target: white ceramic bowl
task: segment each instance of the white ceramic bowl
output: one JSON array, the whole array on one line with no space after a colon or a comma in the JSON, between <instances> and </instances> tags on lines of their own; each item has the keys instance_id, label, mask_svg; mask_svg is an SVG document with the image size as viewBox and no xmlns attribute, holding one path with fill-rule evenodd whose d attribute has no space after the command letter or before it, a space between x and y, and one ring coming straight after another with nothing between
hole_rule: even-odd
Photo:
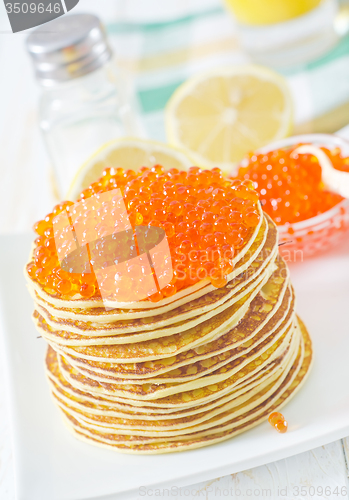
<instances>
[{"instance_id":1,"label":"white ceramic bowl","mask_svg":"<svg viewBox=\"0 0 349 500\"><path fill-rule=\"evenodd\" d=\"M280 238L280 243L284 244L280 249L280 253L291 261L299 260L303 258L325 250L336 245L342 240L349 229L349 199L345 199L331 209L319 215L306 220L287 225L278 226ZM349 156L349 141L335 135L325 134L304 134L286 138L270 144L258 150L258 153L266 153L278 149L286 149L301 143L307 143L312 144L330 149L339 148L344 156Z\"/></svg>"}]
</instances>

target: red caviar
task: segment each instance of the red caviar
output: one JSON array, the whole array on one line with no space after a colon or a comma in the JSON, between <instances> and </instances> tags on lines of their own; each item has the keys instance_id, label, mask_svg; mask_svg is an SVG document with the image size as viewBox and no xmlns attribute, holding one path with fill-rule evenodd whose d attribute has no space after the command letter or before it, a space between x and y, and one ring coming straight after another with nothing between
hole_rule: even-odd
<instances>
[{"instance_id":1,"label":"red caviar","mask_svg":"<svg viewBox=\"0 0 349 500\"><path fill-rule=\"evenodd\" d=\"M281 413L277 412L274 412L269 415L268 420L268 421L277 431L281 433L285 433L286 432L288 428L288 424L284 417Z\"/></svg>"},{"instance_id":2,"label":"red caviar","mask_svg":"<svg viewBox=\"0 0 349 500\"><path fill-rule=\"evenodd\" d=\"M250 181L228 180L218 168L203 170L197 167L191 167L187 172L174 169L166 171L159 164L151 168L143 167L138 171L107 168L100 179L81 192L78 202L96 194L119 188L122 193L132 227L139 225L159 226L165 230L169 244L174 275L172 281L164 289L148 298L154 302L173 295L179 290L192 285L204 278L208 278L215 287L223 287L227 282L227 276L233 269L231 261L235 251L242 248L260 221L260 214L257 194ZM81 274L64 272L60 267L53 234L53 218L74 204L70 202L64 202L54 207L52 213L34 225L34 230L38 235L35 241L33 260L27 267L30 277L42 285L47 293L62 297L82 296L86 298L101 295L94 273ZM96 218L95 224L101 222Z\"/></svg>"},{"instance_id":3,"label":"red caviar","mask_svg":"<svg viewBox=\"0 0 349 500\"><path fill-rule=\"evenodd\" d=\"M325 212L343 200L341 196L325 189L321 179L321 167L316 157L310 154L292 154L299 145L287 150L279 149L266 154L250 154L249 159L240 166L237 177L243 180L250 180L259 194L263 210L271 216L278 225L291 224L308 219ZM338 148L331 150L321 148L329 157L335 169L349 172L349 158L343 158ZM251 214L250 223L254 224L254 216ZM248 216L244 224L248 225Z\"/></svg>"}]
</instances>

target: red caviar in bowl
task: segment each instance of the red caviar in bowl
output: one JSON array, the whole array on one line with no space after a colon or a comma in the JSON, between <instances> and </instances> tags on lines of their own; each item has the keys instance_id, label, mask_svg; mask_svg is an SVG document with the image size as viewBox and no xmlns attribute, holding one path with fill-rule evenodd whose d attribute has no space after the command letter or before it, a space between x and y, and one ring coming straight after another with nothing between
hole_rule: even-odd
<instances>
[{"instance_id":1,"label":"red caviar in bowl","mask_svg":"<svg viewBox=\"0 0 349 500\"><path fill-rule=\"evenodd\" d=\"M130 170L107 168L99 180L93 183L80 194L79 202L94 195L119 188L122 193L132 227L139 225L160 227L165 231L169 245L174 275L172 281L165 288L149 297L149 300L156 302L200 281L207 277L215 287L223 287L227 282L227 276L233 269L231 260L235 252L242 248L260 221L259 197L250 181L228 180L218 168L203 170L197 167L191 167L187 172L174 169L166 171L159 164L151 168L143 167L137 172ZM65 273L60 267L53 235L53 218L74 204L68 201L54 207L52 213L34 225L34 230L37 234L32 262L27 265L28 275L43 286L45 291L52 295L65 298L74 296L87 298L100 295L97 281L94 274ZM101 222L96 218L96 225Z\"/></svg>"},{"instance_id":2,"label":"red caviar in bowl","mask_svg":"<svg viewBox=\"0 0 349 500\"><path fill-rule=\"evenodd\" d=\"M242 163L238 171L238 178L242 180L250 180L259 194L263 210L273 218L277 225L291 224L311 218L325 212L344 200L340 195L326 190L321 178L321 167L317 158L310 154L296 154L292 152L301 145L299 144L287 150L281 149L264 154L251 154L247 160ZM329 157L335 169L349 172L349 158L343 158L338 147L332 150L321 148ZM253 224L253 215L251 219Z\"/></svg>"}]
</instances>

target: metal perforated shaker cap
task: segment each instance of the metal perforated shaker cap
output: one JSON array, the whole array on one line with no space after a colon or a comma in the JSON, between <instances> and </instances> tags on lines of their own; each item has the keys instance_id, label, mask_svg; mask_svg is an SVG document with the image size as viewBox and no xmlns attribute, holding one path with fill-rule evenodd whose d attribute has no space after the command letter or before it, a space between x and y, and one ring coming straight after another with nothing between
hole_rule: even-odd
<instances>
[{"instance_id":1,"label":"metal perforated shaker cap","mask_svg":"<svg viewBox=\"0 0 349 500\"><path fill-rule=\"evenodd\" d=\"M103 25L97 16L89 14L65 15L35 29L28 37L26 41L27 49L34 63L36 75L43 85L51 85L85 75L97 69L110 59L112 54Z\"/></svg>"}]
</instances>

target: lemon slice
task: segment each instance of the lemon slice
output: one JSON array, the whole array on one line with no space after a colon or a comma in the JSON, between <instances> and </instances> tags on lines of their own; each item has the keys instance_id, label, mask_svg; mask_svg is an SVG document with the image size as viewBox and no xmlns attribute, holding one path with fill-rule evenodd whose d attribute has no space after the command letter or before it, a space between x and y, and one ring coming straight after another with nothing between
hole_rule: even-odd
<instances>
[{"instance_id":1,"label":"lemon slice","mask_svg":"<svg viewBox=\"0 0 349 500\"><path fill-rule=\"evenodd\" d=\"M134 138L128 139L120 139L109 142L104 145L82 165L76 174L71 184L66 199L74 201L77 199L81 191L97 180L102 174L103 170L108 167L138 170L143 166L151 167L156 164L161 164L167 169L175 168L187 170L193 163L185 154L178 149L159 142Z\"/></svg>"},{"instance_id":2,"label":"lemon slice","mask_svg":"<svg viewBox=\"0 0 349 500\"><path fill-rule=\"evenodd\" d=\"M287 136L291 131L293 110L292 99L285 79L280 75L266 68L254 64L234 67L221 68L188 80L175 91L166 106L166 130L169 142L187 152L199 166L210 168L214 166L219 167L226 172L230 172L236 163L240 161L246 154L270 142Z\"/></svg>"}]
</instances>

